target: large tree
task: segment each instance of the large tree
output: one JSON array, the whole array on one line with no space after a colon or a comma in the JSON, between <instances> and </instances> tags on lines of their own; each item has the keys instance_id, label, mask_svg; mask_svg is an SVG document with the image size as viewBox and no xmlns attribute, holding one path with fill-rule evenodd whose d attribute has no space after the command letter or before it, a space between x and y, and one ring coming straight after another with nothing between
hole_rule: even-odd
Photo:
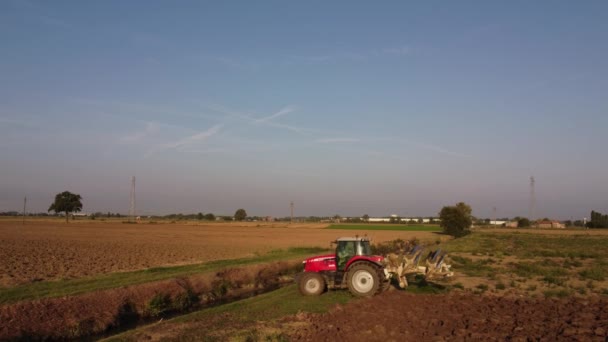
<instances>
[{"instance_id":1,"label":"large tree","mask_svg":"<svg viewBox=\"0 0 608 342\"><path fill-rule=\"evenodd\" d=\"M239 209L235 212L234 219L237 221L243 221L247 216L247 214L245 210L243 209Z\"/></svg>"},{"instance_id":2,"label":"large tree","mask_svg":"<svg viewBox=\"0 0 608 342\"><path fill-rule=\"evenodd\" d=\"M81 204L82 197L78 194L73 194L68 191L64 191L64 192L57 194L54 201L50 206L48 210L49 211L53 210L56 213L65 212L66 222L67 224L70 212L80 212L82 208L82 202Z\"/></svg>"},{"instance_id":3,"label":"large tree","mask_svg":"<svg viewBox=\"0 0 608 342\"><path fill-rule=\"evenodd\" d=\"M590 221L586 225L590 228L608 228L608 215L603 215L602 213L593 211L591 213Z\"/></svg>"},{"instance_id":4,"label":"large tree","mask_svg":"<svg viewBox=\"0 0 608 342\"><path fill-rule=\"evenodd\" d=\"M525 218L517 218L518 226L519 228L523 228L528 227L532 224L531 223L529 219L524 217Z\"/></svg>"},{"instance_id":5,"label":"large tree","mask_svg":"<svg viewBox=\"0 0 608 342\"><path fill-rule=\"evenodd\" d=\"M470 232L469 229L472 223L472 211L471 207L463 202L459 202L454 206L447 206L443 207L439 214L441 222L440 224L446 234L456 237L460 237L466 235Z\"/></svg>"}]
</instances>

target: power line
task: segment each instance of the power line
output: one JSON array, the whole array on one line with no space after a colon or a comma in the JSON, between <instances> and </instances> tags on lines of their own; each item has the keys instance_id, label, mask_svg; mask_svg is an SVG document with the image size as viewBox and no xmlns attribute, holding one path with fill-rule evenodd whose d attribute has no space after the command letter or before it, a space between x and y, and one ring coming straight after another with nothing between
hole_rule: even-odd
<instances>
[{"instance_id":1,"label":"power line","mask_svg":"<svg viewBox=\"0 0 608 342\"><path fill-rule=\"evenodd\" d=\"M292 201L290 202L290 206L291 216L290 223L293 223L294 213L294 202Z\"/></svg>"}]
</instances>

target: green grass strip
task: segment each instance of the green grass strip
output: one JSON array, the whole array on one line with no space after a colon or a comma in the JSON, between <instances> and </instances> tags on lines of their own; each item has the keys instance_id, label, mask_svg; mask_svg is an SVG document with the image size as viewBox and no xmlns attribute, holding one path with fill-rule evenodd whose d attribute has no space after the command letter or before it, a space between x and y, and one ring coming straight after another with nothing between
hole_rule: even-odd
<instances>
[{"instance_id":1,"label":"green grass strip","mask_svg":"<svg viewBox=\"0 0 608 342\"><path fill-rule=\"evenodd\" d=\"M400 231L418 231L439 232L443 230L437 225L416 225L394 224L333 224L325 229L352 230L377 230Z\"/></svg>"},{"instance_id":2,"label":"green grass strip","mask_svg":"<svg viewBox=\"0 0 608 342\"><path fill-rule=\"evenodd\" d=\"M291 285L277 290L250 298L184 315L161 323L169 330L172 325L181 326L186 323L189 327L184 329L170 339L183 341L198 340L215 340L210 336L217 332L223 333L224 326L220 324L209 324L209 322L218 316L222 317L222 322L233 328L235 324L229 322L238 322L237 330L241 329L248 330L255 329L256 322L263 321L270 321L301 312L319 313L326 312L336 304L343 304L356 299L347 291L330 291L318 296L303 296L299 294L296 285ZM140 339L140 334L145 334L147 327L144 327L115 336L103 341L136 341Z\"/></svg>"},{"instance_id":3,"label":"green grass strip","mask_svg":"<svg viewBox=\"0 0 608 342\"><path fill-rule=\"evenodd\" d=\"M278 250L256 257L213 261L205 263L165 267L158 267L137 271L106 274L88 278L38 282L10 288L0 289L0 304L6 304L25 300L29 300L76 295L90 292L170 279L219 270L224 268L241 266L300 258L326 251L326 249L317 247L313 248L291 248L287 250Z\"/></svg>"}]
</instances>

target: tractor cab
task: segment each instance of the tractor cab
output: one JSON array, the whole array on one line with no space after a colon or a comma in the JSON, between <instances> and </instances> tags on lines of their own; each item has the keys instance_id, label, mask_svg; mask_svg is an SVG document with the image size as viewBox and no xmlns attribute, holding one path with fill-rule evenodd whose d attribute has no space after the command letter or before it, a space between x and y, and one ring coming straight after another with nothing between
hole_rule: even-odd
<instances>
[{"instance_id":1,"label":"tractor cab","mask_svg":"<svg viewBox=\"0 0 608 342\"><path fill-rule=\"evenodd\" d=\"M343 237L335 240L336 248L336 262L337 270L344 270L347 263L350 259L356 256L371 256L371 251L370 242L368 238L352 237Z\"/></svg>"}]
</instances>

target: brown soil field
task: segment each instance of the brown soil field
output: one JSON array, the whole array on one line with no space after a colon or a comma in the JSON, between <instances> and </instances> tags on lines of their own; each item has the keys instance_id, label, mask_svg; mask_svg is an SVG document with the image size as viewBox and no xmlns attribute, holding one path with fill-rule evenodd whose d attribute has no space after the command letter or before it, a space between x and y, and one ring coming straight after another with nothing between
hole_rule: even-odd
<instances>
[{"instance_id":1,"label":"brown soil field","mask_svg":"<svg viewBox=\"0 0 608 342\"><path fill-rule=\"evenodd\" d=\"M195 340L226 341L240 340L264 341L379 341L383 342L396 341L549 341L608 341L608 298L595 296L585 298L573 297L563 299L516 296L475 295L456 291L446 294L413 294L394 289L373 297L357 299L343 305L337 304L327 313L316 313L302 312L275 320L260 320L254 323L243 324L236 313L226 312L199 319L184 321L168 321L146 327L125 338L125 340L172 341ZM244 335L256 338L243 339L243 332L256 332Z\"/></svg>"},{"instance_id":2,"label":"brown soil field","mask_svg":"<svg viewBox=\"0 0 608 342\"><path fill-rule=\"evenodd\" d=\"M0 223L0 287L9 287L36 281L76 278L108 273L144 269L152 267L198 263L216 260L248 257L278 249L293 247L329 247L329 242L340 236L364 235L366 231L333 230L323 229L325 224L309 224L247 223L221 223L191 224L167 223L151 224L147 223L125 224L118 222L74 221L67 224L61 220L31 220L22 225L21 221L2 219ZM431 242L449 237L429 232L385 231L370 231L369 235L375 243L400 238L406 240L414 237Z\"/></svg>"},{"instance_id":3,"label":"brown soil field","mask_svg":"<svg viewBox=\"0 0 608 342\"><path fill-rule=\"evenodd\" d=\"M291 325L289 340L296 341L606 341L608 337L608 300L604 298L593 298L545 299L461 295L457 294L441 295L413 295L398 291L392 291L370 299L352 302L335 308L327 314L303 314L287 319L284 328Z\"/></svg>"}]
</instances>

